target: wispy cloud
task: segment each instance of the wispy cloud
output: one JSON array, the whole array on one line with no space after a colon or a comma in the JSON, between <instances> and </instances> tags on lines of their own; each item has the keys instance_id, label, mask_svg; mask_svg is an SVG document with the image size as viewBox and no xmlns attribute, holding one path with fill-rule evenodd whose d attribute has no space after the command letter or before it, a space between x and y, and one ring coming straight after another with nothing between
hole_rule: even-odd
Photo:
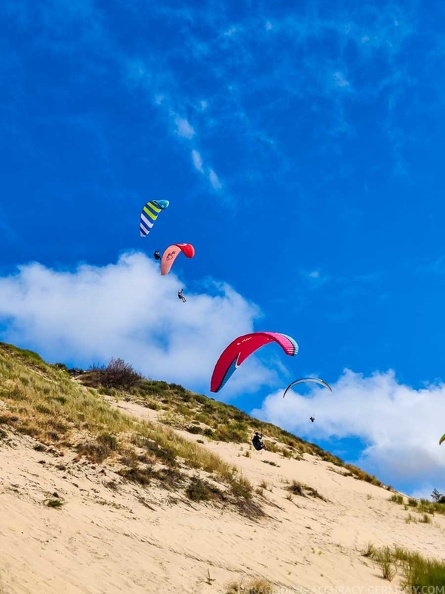
<instances>
[{"instance_id":1,"label":"wispy cloud","mask_svg":"<svg viewBox=\"0 0 445 594\"><path fill-rule=\"evenodd\" d=\"M222 185L217 175L213 169L209 169L208 175L211 184L214 189L217 190L221 189Z\"/></svg>"},{"instance_id":2,"label":"wispy cloud","mask_svg":"<svg viewBox=\"0 0 445 594\"><path fill-rule=\"evenodd\" d=\"M314 289L318 288L327 283L331 280L330 277L319 269L308 271L301 271L301 275L307 282L310 288Z\"/></svg>"},{"instance_id":3,"label":"wispy cloud","mask_svg":"<svg viewBox=\"0 0 445 594\"><path fill-rule=\"evenodd\" d=\"M335 86L345 89L349 89L350 87L350 83L342 72L334 72L332 76L334 81Z\"/></svg>"},{"instance_id":4,"label":"wispy cloud","mask_svg":"<svg viewBox=\"0 0 445 594\"><path fill-rule=\"evenodd\" d=\"M152 102L160 111L169 123L169 130L183 141L190 151L194 168L203 176L214 190L220 190L222 185L215 171L205 163L202 150L198 148L201 135L187 117L179 115L178 110L182 112L187 111L187 101L177 97L179 90L175 88L177 83L173 83L173 78L164 72L160 80L151 68L138 61L131 60L128 65L128 75L130 79L143 87L150 94ZM193 112L197 121L202 113L206 111L208 106L206 101L201 99L194 104Z\"/></svg>"},{"instance_id":5,"label":"wispy cloud","mask_svg":"<svg viewBox=\"0 0 445 594\"><path fill-rule=\"evenodd\" d=\"M445 491L445 461L444 452L438 444L439 438L445 431L445 384L430 385L418 390L398 382L393 371L376 372L368 377L347 369L335 384L331 382L333 393L318 387L311 389L307 395L292 391L282 398L283 390L272 394L265 399L260 409L253 411L254 415L278 425L309 439L330 439L334 449L336 439L359 437L366 445L358 460L354 462L376 475L382 480L414 485L423 492L433 484L441 491ZM308 423L308 418L312 415L316 417L315 423Z\"/></svg>"},{"instance_id":6,"label":"wispy cloud","mask_svg":"<svg viewBox=\"0 0 445 594\"><path fill-rule=\"evenodd\" d=\"M176 132L179 136L184 138L191 139L195 135L195 131L187 120L187 119L176 116L175 118Z\"/></svg>"},{"instance_id":7,"label":"wispy cloud","mask_svg":"<svg viewBox=\"0 0 445 594\"><path fill-rule=\"evenodd\" d=\"M204 173L203 161L200 153L195 149L193 149L192 152L192 158L194 166L200 173Z\"/></svg>"},{"instance_id":8,"label":"wispy cloud","mask_svg":"<svg viewBox=\"0 0 445 594\"><path fill-rule=\"evenodd\" d=\"M140 14L130 5L122 8L122 18L128 20L136 34L150 39L150 43L123 44L103 12L90 0L71 3L60 0L33 10L24 2L20 11L13 2L6 2L4 9L22 30L35 20L41 33L36 41L57 54L80 48L88 53L88 68L101 76L107 71L116 86L128 81L143 110L146 98L158 109L167 129L178 142L188 142L185 160L193 149L200 152L205 181L222 196L221 188L235 188L253 179L253 174L236 173L238 169L225 168L228 155L242 156L242 171L256 170L260 180L264 171L279 179L294 167L299 144L288 145L289 130L294 140L309 134L321 137L320 152L330 148L340 163L342 155L337 140L338 136L351 135L362 123L354 118L350 103L368 105L371 99L379 99L379 120L396 171L406 171L405 148L410 139L396 120L401 111L405 110L413 80L409 75L410 61L405 49L407 42L418 32L419 6L415 1L395 1L380 7L369 1L352 8L338 5L335 10L324 10L319 2L303 3L297 12L261 4L244 16L234 16L229 2L196 7L178 8L169 0ZM182 32L169 46L149 32L164 27ZM223 132L226 143L213 148ZM433 53L439 40L434 39L429 51Z\"/></svg>"},{"instance_id":9,"label":"wispy cloud","mask_svg":"<svg viewBox=\"0 0 445 594\"><path fill-rule=\"evenodd\" d=\"M214 190L219 190L223 187L217 175L213 169L205 167L203 161L201 154L198 150L194 149L191 152L193 164L196 170L206 177L209 181Z\"/></svg>"}]
</instances>

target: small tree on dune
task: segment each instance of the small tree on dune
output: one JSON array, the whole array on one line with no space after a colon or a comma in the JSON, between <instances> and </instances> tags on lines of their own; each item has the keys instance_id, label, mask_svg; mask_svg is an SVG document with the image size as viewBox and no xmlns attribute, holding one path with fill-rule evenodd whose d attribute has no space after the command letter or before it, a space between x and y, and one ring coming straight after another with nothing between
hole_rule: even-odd
<instances>
[{"instance_id":1,"label":"small tree on dune","mask_svg":"<svg viewBox=\"0 0 445 594\"><path fill-rule=\"evenodd\" d=\"M440 493L437 489L434 489L431 495L432 498L435 502L440 503L445 503L445 495Z\"/></svg>"},{"instance_id":2,"label":"small tree on dune","mask_svg":"<svg viewBox=\"0 0 445 594\"><path fill-rule=\"evenodd\" d=\"M122 358L111 358L106 366L93 365L89 370L97 375L97 383L98 383L107 388L112 388L124 390L127 390L137 385L144 378L140 373L135 370L131 364L127 363Z\"/></svg>"}]
</instances>

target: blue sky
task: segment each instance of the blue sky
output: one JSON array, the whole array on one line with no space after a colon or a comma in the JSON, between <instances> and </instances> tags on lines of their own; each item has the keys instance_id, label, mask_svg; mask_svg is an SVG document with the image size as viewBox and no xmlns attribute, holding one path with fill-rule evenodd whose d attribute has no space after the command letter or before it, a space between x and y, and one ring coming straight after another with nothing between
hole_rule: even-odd
<instances>
[{"instance_id":1,"label":"blue sky","mask_svg":"<svg viewBox=\"0 0 445 594\"><path fill-rule=\"evenodd\" d=\"M255 329L284 332L297 340L301 352L292 360L272 344L244 363L217 397L282 426L360 466L408 493L428 495L434 487L445 492L445 452L437 444L445 429L445 374L443 352L445 331L444 166L444 8L441 3L397 2L252 2L245 0L197 2L102 2L87 0L4 1L0 7L0 67L3 84L0 96L0 309L1 339L37 351L48 360L86 367L119 355L150 377L173 381L209 396L210 375L221 350L236 336ZM169 277L161 277L152 253L176 242L192 242L197 252L194 260L179 259ZM158 198L171 201L146 239L139 238L139 213L146 200ZM280 393L294 378L316 374L332 384L334 392L299 390L283 400ZM182 286L189 301L183 305L175 294Z\"/></svg>"}]
</instances>

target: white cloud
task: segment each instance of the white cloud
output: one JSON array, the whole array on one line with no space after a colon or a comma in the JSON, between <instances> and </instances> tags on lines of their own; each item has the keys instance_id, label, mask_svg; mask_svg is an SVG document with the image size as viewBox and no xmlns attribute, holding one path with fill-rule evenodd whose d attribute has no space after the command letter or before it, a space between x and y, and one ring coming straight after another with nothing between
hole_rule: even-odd
<instances>
[{"instance_id":1,"label":"white cloud","mask_svg":"<svg viewBox=\"0 0 445 594\"><path fill-rule=\"evenodd\" d=\"M73 272L52 270L38 263L22 265L16 275L0 278L0 319L4 324L2 340L36 350L49 361L69 362L86 367L95 362L106 362L112 357L121 357L147 376L182 384L191 389L208 392L211 374L219 354L235 336L252 331L254 320L260 316L260 310L228 285L209 280L205 292L192 294L172 271L167 277L160 277L158 264L139 253L125 253L116 263L100 267L81 265ZM274 373L253 358L223 397L231 396L241 390L275 378ZM177 290L184 287L188 301L184 304L177 298Z\"/></svg>"},{"instance_id":2,"label":"white cloud","mask_svg":"<svg viewBox=\"0 0 445 594\"><path fill-rule=\"evenodd\" d=\"M332 76L334 81L335 86L346 89L350 87L350 83L342 72L336 71L338 72L334 72Z\"/></svg>"},{"instance_id":3,"label":"white cloud","mask_svg":"<svg viewBox=\"0 0 445 594\"><path fill-rule=\"evenodd\" d=\"M331 280L329 276L318 269L310 271L300 271L301 275L306 279L308 283L311 288L318 288Z\"/></svg>"},{"instance_id":4,"label":"white cloud","mask_svg":"<svg viewBox=\"0 0 445 594\"><path fill-rule=\"evenodd\" d=\"M175 121L176 128L176 132L179 136L184 138L191 139L195 134L195 130L190 124L187 119L176 116Z\"/></svg>"},{"instance_id":5,"label":"white cloud","mask_svg":"<svg viewBox=\"0 0 445 594\"><path fill-rule=\"evenodd\" d=\"M193 149L192 152L192 158L194 166L200 173L204 174L203 162L201 154L195 149Z\"/></svg>"},{"instance_id":6,"label":"white cloud","mask_svg":"<svg viewBox=\"0 0 445 594\"><path fill-rule=\"evenodd\" d=\"M224 36L227 37L231 37L238 32L238 31L237 27L233 26L230 27L230 28L225 31L224 32Z\"/></svg>"},{"instance_id":7,"label":"white cloud","mask_svg":"<svg viewBox=\"0 0 445 594\"><path fill-rule=\"evenodd\" d=\"M218 190L222 188L222 185L215 171L211 168L207 169L204 166L203 159L201 154L197 149L193 149L191 154L194 167L198 171L207 178L214 190Z\"/></svg>"},{"instance_id":8,"label":"white cloud","mask_svg":"<svg viewBox=\"0 0 445 594\"><path fill-rule=\"evenodd\" d=\"M398 382L393 371L377 372L368 377L346 370L336 383L329 382L333 390L332 394L323 388L313 388L305 397L293 391L282 398L283 390L267 396L260 409L252 413L310 440L331 438L334 446L336 438L358 437L367 445L355 463L387 482L415 484L417 492L425 493L433 486L445 492L445 449L437 444L445 429L445 384L433 385L417 390ZM313 425L308 420L312 414L317 418Z\"/></svg>"},{"instance_id":9,"label":"white cloud","mask_svg":"<svg viewBox=\"0 0 445 594\"><path fill-rule=\"evenodd\" d=\"M213 169L209 169L209 180L213 188L217 190L221 188L222 186L217 175Z\"/></svg>"}]
</instances>

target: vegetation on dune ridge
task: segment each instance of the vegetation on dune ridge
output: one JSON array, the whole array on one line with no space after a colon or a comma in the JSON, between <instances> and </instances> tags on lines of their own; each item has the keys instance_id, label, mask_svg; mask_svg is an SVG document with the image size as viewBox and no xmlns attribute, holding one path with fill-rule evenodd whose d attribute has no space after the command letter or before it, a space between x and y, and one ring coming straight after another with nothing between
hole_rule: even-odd
<instances>
[{"instance_id":1,"label":"vegetation on dune ridge","mask_svg":"<svg viewBox=\"0 0 445 594\"><path fill-rule=\"evenodd\" d=\"M268 423L262 423L236 408L192 392L179 385L145 378L121 359L112 359L107 366L94 366L88 370L69 369L63 364L48 364L36 353L0 342L0 440L7 440L11 432L27 434L39 441L35 450L49 446L58 449L69 448L75 451L78 459L83 458L95 464L106 464L125 480L136 482L144 489L153 485L180 492L192 502L235 507L240 513L259 518L264 515L250 482L233 467L198 443L183 438L173 430L178 428L211 440L250 443L253 430L261 430L270 451L298 460L306 453L343 468L339 473L380 486L384 486L374 477L290 433ZM445 586L445 563L425 558L396 546L379 548L369 544L362 554L371 559L380 567L383 577L390 580L398 576L404 589L413 591L425 586ZM388 499L419 515L417 519L408 513L406 521L430 523L432 515L445 512L445 496L434 489L432 495L433 501L419 500L394 492ZM157 411L160 422L142 421L124 414L112 407L104 396L131 401ZM228 584L226 592L273 592L272 585L265 580L253 579ZM294 496L326 499L315 490L296 481L286 485L289 500ZM44 502L47 507L61 508L64 502L55 494ZM267 485L264 481L256 491L260 495ZM110 488L118 488L116 481L110 481Z\"/></svg>"},{"instance_id":2,"label":"vegetation on dune ridge","mask_svg":"<svg viewBox=\"0 0 445 594\"><path fill-rule=\"evenodd\" d=\"M148 379L141 376L126 390L116 390L107 388L110 383L108 376L116 364L116 360L111 360L108 366L95 366L77 377L84 385L97 387L99 393L123 397L140 405L160 412L159 419L163 424L198 435L202 435L211 440L238 443L250 443L253 431L260 430L264 435L264 440L269 450L280 454L286 458L300 459L303 454L310 454L347 470L345 474L381 487L385 486L377 478L325 451L320 447L274 425L256 419L232 405L223 403L203 395L195 393L178 384ZM130 367L130 373L135 371ZM121 391L125 391L124 397Z\"/></svg>"},{"instance_id":3,"label":"vegetation on dune ridge","mask_svg":"<svg viewBox=\"0 0 445 594\"><path fill-rule=\"evenodd\" d=\"M445 587L445 564L443 561L428 559L417 553L413 553L400 546L376 548L371 542L366 547L362 552L363 556L372 559L381 569L383 578L392 581L396 575L400 575L400 584L403 589L408 592L420 592L427 587Z\"/></svg>"},{"instance_id":4,"label":"vegetation on dune ridge","mask_svg":"<svg viewBox=\"0 0 445 594\"><path fill-rule=\"evenodd\" d=\"M94 388L88 388L73 381L64 366L47 364L37 354L0 342L0 425L13 427L15 431L29 435L46 445L74 448L78 454L94 463L108 462L124 478L146 486L153 483L172 489L184 488L185 495L189 492L187 485L195 485L199 477L190 477L190 471L205 473L210 492L214 493L219 489L219 495L208 499L236 506L241 512L257 517L263 515L261 508L252 498L253 487L237 470L203 447L179 436L173 430L158 423L137 420L112 408ZM6 434L3 428L0 437Z\"/></svg>"},{"instance_id":5,"label":"vegetation on dune ridge","mask_svg":"<svg viewBox=\"0 0 445 594\"><path fill-rule=\"evenodd\" d=\"M430 500L422 498L419 500L412 497L406 497L399 493L393 493L389 499L389 501L403 505L405 511L414 511L419 514L423 514L422 518L417 519L410 514L407 517L407 521L418 521L422 523L430 523L431 520L428 514L434 517L435 513L445 514L445 497L435 489L434 489L431 495L433 501L428 501Z\"/></svg>"},{"instance_id":6,"label":"vegetation on dune ridge","mask_svg":"<svg viewBox=\"0 0 445 594\"><path fill-rule=\"evenodd\" d=\"M160 412L159 421L176 429L185 430L193 434L201 435L209 440L238 443L250 443L253 430L259 430L263 433L265 442L269 450L280 454L286 458L300 459L304 453L313 455L325 461L346 469L345 474L381 487L385 486L377 478L325 451L318 446L302 439L297 436L270 423L259 421L232 405L222 403L204 395L194 393L180 385L163 381L147 379L139 374L136 381L133 368L128 365L128 373L132 380L132 386L120 386L110 377L116 367L122 367L126 364L120 359L112 359L108 366L96 366L78 375L79 381L87 386L96 387L100 393L122 397L143 406Z\"/></svg>"},{"instance_id":7,"label":"vegetation on dune ridge","mask_svg":"<svg viewBox=\"0 0 445 594\"><path fill-rule=\"evenodd\" d=\"M343 474L380 486L384 485L374 477L288 432L268 423L262 423L235 407L192 392L179 385L145 378L121 359L112 359L107 366L94 365L89 370L69 369L63 364L47 364L38 354L0 342L0 424L12 426L16 431L30 435L47 445L75 448L79 456L96 463L108 461L122 477L145 486L155 483L168 488L182 489L191 500L210 501L237 505L241 512L261 516L263 512L252 496L254 487L237 470L199 444L182 438L172 430L178 428L214 440L238 443L250 442L252 430L261 429L269 450L285 457L299 460L305 452L346 469ZM119 412L103 399L104 394L134 402L159 412L159 423L137 420ZM190 477L191 469L207 475Z\"/></svg>"}]
</instances>

